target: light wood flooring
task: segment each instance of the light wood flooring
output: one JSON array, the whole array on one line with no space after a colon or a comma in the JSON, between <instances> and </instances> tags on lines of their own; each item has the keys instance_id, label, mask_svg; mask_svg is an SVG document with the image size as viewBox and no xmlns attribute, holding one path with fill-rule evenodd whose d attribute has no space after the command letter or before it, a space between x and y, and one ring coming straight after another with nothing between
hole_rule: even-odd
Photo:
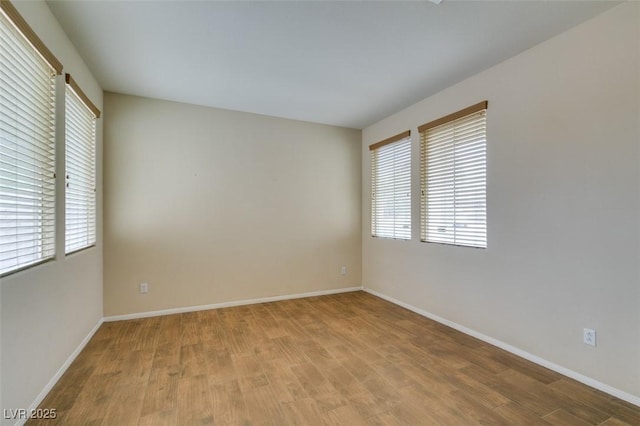
<instances>
[{"instance_id":1,"label":"light wood flooring","mask_svg":"<svg viewBox=\"0 0 640 426\"><path fill-rule=\"evenodd\" d=\"M265 425L477 425L640 425L640 409L570 379L363 292L351 293L103 324L92 339L40 406L58 410L57 420L31 420L28 424L99 425Z\"/></svg>"}]
</instances>

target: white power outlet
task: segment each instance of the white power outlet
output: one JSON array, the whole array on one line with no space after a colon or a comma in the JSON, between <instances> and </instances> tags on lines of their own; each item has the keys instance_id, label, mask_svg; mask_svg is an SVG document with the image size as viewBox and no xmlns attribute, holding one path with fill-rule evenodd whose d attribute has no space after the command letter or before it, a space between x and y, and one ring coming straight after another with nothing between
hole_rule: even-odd
<instances>
[{"instance_id":1,"label":"white power outlet","mask_svg":"<svg viewBox=\"0 0 640 426\"><path fill-rule=\"evenodd\" d=\"M145 294L148 293L149 287L148 283L144 282L146 283L140 283L140 292L141 294Z\"/></svg>"},{"instance_id":2,"label":"white power outlet","mask_svg":"<svg viewBox=\"0 0 640 426\"><path fill-rule=\"evenodd\" d=\"M347 273L347 268L346 266L342 266L341 269L341 275L346 275Z\"/></svg>"},{"instance_id":3,"label":"white power outlet","mask_svg":"<svg viewBox=\"0 0 640 426\"><path fill-rule=\"evenodd\" d=\"M591 346L596 346L596 331L591 329L584 328L583 331L583 343Z\"/></svg>"}]
</instances>

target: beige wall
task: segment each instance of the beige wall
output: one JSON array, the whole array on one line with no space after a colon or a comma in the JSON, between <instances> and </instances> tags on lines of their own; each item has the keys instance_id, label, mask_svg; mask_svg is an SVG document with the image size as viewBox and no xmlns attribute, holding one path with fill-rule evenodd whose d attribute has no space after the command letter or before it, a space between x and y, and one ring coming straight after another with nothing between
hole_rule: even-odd
<instances>
[{"instance_id":1,"label":"beige wall","mask_svg":"<svg viewBox=\"0 0 640 426\"><path fill-rule=\"evenodd\" d=\"M107 93L105 99L105 231L104 311L106 316L192 306L348 287L361 285L360 131L264 116ZM140 282L149 282L149 294L141 295L138 288ZM348 268L347 276L339 274L342 265Z\"/></svg>"},{"instance_id":2,"label":"beige wall","mask_svg":"<svg viewBox=\"0 0 640 426\"><path fill-rule=\"evenodd\" d=\"M496 66L363 130L362 160L363 170L363 284L367 287L494 338L636 396L640 396L640 81L640 3L626 3ZM487 98L488 102L488 248L484 250L419 243L419 125ZM413 132L413 240L408 242L370 238L370 167L367 145L411 128ZM582 344L582 328L596 328L598 343L596 349Z\"/></svg>"},{"instance_id":3,"label":"beige wall","mask_svg":"<svg viewBox=\"0 0 640 426\"><path fill-rule=\"evenodd\" d=\"M28 408L87 335L102 318L102 256L101 171L102 120L98 120L97 128L98 164L98 225L97 246L64 258L64 195L63 162L59 162L57 189L58 193L56 246L58 255L55 260L1 279L0 287L1 299L0 311L1 327L1 408L8 409ZM44 2L14 2L15 6L34 30L65 67L63 72L71 73L82 89L98 107L102 107L102 90L62 30ZM57 138L58 144L57 157L63 159L64 113L64 76L59 76L57 83ZM2 419L3 424L12 424L16 422Z\"/></svg>"}]
</instances>

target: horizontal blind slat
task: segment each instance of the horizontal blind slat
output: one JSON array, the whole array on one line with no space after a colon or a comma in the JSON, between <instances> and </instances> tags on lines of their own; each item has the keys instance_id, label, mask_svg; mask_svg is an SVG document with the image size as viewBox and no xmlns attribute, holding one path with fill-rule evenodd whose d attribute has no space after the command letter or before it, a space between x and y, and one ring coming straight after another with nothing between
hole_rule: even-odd
<instances>
[{"instance_id":1,"label":"horizontal blind slat","mask_svg":"<svg viewBox=\"0 0 640 426\"><path fill-rule=\"evenodd\" d=\"M486 109L434 127L426 129L421 132L420 176L421 200L420 216L422 241L486 248Z\"/></svg>"},{"instance_id":2,"label":"horizontal blind slat","mask_svg":"<svg viewBox=\"0 0 640 426\"><path fill-rule=\"evenodd\" d=\"M67 189L65 199L66 208L65 221L65 252L69 253L95 244L96 203L95 184L95 118L75 92L67 84L65 97L66 118L65 122L66 142L66 175Z\"/></svg>"},{"instance_id":3,"label":"horizontal blind slat","mask_svg":"<svg viewBox=\"0 0 640 426\"><path fill-rule=\"evenodd\" d=\"M55 249L55 146L54 142L55 120L55 72L4 14L0 15L0 276L54 257Z\"/></svg>"},{"instance_id":4,"label":"horizontal blind slat","mask_svg":"<svg viewBox=\"0 0 640 426\"><path fill-rule=\"evenodd\" d=\"M372 172L372 236L399 239L411 239L411 139L407 137L371 150Z\"/></svg>"}]
</instances>

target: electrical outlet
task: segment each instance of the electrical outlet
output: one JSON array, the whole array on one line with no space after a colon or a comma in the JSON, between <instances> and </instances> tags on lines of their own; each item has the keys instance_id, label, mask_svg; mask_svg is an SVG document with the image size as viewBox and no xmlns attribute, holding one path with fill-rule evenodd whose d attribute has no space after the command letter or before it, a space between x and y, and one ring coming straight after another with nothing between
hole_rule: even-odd
<instances>
[{"instance_id":1,"label":"electrical outlet","mask_svg":"<svg viewBox=\"0 0 640 426\"><path fill-rule=\"evenodd\" d=\"M145 294L148 293L149 286L148 283L140 283L140 292L141 294Z\"/></svg>"},{"instance_id":2,"label":"electrical outlet","mask_svg":"<svg viewBox=\"0 0 640 426\"><path fill-rule=\"evenodd\" d=\"M341 269L341 275L346 275L347 273L347 268L346 266L342 266Z\"/></svg>"},{"instance_id":3,"label":"electrical outlet","mask_svg":"<svg viewBox=\"0 0 640 426\"><path fill-rule=\"evenodd\" d=\"M583 343L592 346L596 347L596 331L591 329L584 328L583 331Z\"/></svg>"}]
</instances>

